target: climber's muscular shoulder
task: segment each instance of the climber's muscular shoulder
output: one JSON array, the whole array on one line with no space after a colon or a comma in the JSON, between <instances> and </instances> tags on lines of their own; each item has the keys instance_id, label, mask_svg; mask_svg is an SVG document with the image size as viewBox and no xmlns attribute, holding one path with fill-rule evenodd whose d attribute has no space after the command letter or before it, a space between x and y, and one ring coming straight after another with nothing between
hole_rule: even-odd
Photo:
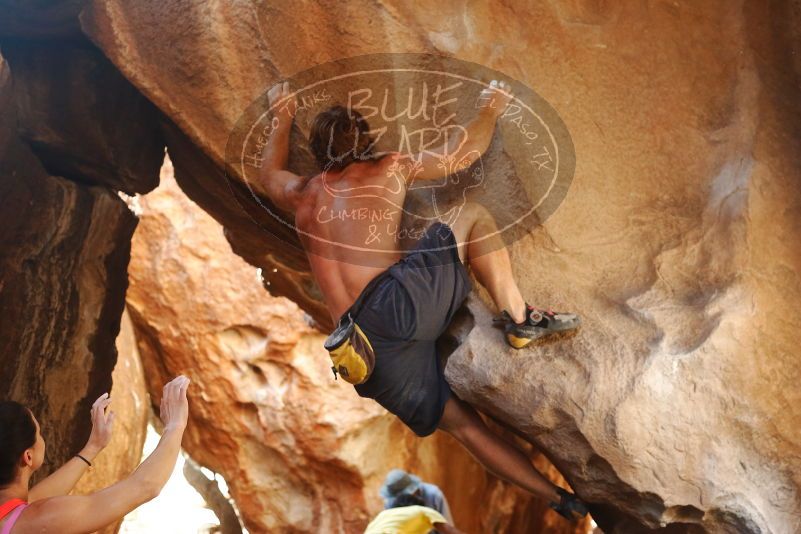
<instances>
[{"instance_id":1,"label":"climber's muscular shoulder","mask_svg":"<svg viewBox=\"0 0 801 534\"><path fill-rule=\"evenodd\" d=\"M322 173L312 176L300 176L286 170L275 170L263 172L258 184L254 184L280 208L291 213L296 213L300 207L316 201L323 178ZM358 181L372 181L384 179L387 175L389 165L398 159L399 154L395 152L386 153L375 162L369 162L353 164L344 170L337 173L328 173L328 179L338 180L342 178Z\"/></svg>"},{"instance_id":2,"label":"climber's muscular shoulder","mask_svg":"<svg viewBox=\"0 0 801 534\"><path fill-rule=\"evenodd\" d=\"M335 196L341 202L348 203L348 198L352 193L354 199L363 199L367 197L377 197L405 194L405 183L393 176L392 163L398 161L400 154L395 152L385 153L374 161L370 161L353 163L341 171L321 173L297 183L292 190L291 195L295 214L304 208L309 209L321 203L330 204Z\"/></svg>"},{"instance_id":3,"label":"climber's muscular shoulder","mask_svg":"<svg viewBox=\"0 0 801 534\"><path fill-rule=\"evenodd\" d=\"M286 170L272 170L261 173L259 181L254 184L259 192L268 197L278 208L290 213L295 213L309 195L309 187L312 183L315 177L306 177L298 175Z\"/></svg>"}]
</instances>

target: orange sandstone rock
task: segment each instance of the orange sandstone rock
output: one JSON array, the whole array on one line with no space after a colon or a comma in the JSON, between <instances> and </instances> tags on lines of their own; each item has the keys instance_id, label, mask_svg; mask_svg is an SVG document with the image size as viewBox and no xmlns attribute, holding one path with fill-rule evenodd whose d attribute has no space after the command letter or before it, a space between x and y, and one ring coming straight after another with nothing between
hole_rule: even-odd
<instances>
[{"instance_id":1,"label":"orange sandstone rock","mask_svg":"<svg viewBox=\"0 0 801 534\"><path fill-rule=\"evenodd\" d=\"M226 138L242 110L274 81L335 58L374 52L425 52L449 55L493 67L534 88L561 114L571 134L577 157L575 178L564 202L539 230L511 245L512 262L525 296L533 302L583 314L585 326L572 338L512 353L490 326L486 295L481 294L469 304L474 325L448 363L447 375L459 395L516 428L540 447L592 506L601 527L608 532L678 531L795 533L801 528L799 359L795 355L801 339L798 230L801 226L799 56L798 11L791 2L709 0L701 3L618 3L572 0L475 5L350 2L347 7L232 4L214 7L179 1L97 2L82 14L83 29L114 63L172 121L166 136L183 190L223 223L236 252L264 269L279 268L271 289L289 297L315 317L325 317L301 254L275 240L268 242L221 185Z\"/></svg>"},{"instance_id":2,"label":"orange sandstone rock","mask_svg":"<svg viewBox=\"0 0 801 534\"><path fill-rule=\"evenodd\" d=\"M291 301L270 296L259 284L257 270L232 253L220 226L182 194L172 178L172 166L166 163L159 189L140 199L141 221L133 242L127 302L136 330L149 388L155 403L164 381L179 372L192 377L191 420L183 445L194 459L223 475L250 532L361 532L382 504L377 491L387 471L402 466L439 485L449 498L457 524L467 532L534 531L545 513L541 506L532 508L530 498L489 476L452 439L439 434L422 441L373 401L358 397L349 384L333 380L328 355L321 345L325 336L308 326L302 311ZM587 532L551 516L554 532Z\"/></svg>"}]
</instances>

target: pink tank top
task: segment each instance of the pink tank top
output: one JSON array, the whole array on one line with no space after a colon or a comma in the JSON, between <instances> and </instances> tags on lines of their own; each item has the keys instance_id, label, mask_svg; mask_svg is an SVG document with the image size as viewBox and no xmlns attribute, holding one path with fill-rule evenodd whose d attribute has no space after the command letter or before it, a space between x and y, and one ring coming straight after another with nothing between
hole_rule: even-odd
<instances>
[{"instance_id":1,"label":"pink tank top","mask_svg":"<svg viewBox=\"0 0 801 534\"><path fill-rule=\"evenodd\" d=\"M10 534L11 530L21 514L28 505L28 504L23 501L18 499L13 500L5 503L0 507L0 520L8 514L8 518L0 531L0 534Z\"/></svg>"}]
</instances>

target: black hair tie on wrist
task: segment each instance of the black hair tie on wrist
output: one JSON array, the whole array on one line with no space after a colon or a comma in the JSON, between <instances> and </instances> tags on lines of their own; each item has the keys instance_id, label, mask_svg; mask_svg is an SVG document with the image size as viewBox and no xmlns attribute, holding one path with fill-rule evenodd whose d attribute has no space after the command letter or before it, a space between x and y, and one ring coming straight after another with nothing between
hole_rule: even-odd
<instances>
[{"instance_id":1,"label":"black hair tie on wrist","mask_svg":"<svg viewBox=\"0 0 801 534\"><path fill-rule=\"evenodd\" d=\"M76 457L80 459L86 463L89 467L92 467L92 463L85 458L81 455L80 454L76 454Z\"/></svg>"}]
</instances>

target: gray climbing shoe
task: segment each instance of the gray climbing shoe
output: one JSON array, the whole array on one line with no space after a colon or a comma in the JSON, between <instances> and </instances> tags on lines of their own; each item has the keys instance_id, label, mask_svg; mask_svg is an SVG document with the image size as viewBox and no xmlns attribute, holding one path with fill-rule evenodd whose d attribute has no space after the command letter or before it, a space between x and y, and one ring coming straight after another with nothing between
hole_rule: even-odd
<instances>
[{"instance_id":1,"label":"gray climbing shoe","mask_svg":"<svg viewBox=\"0 0 801 534\"><path fill-rule=\"evenodd\" d=\"M553 333L569 331L578 327L581 322L578 314L563 312L556 312L535 307L526 304L526 320L522 323L515 323L508 312L504 309L500 317L494 319L495 324L503 327L507 342L516 349L522 349L533 341Z\"/></svg>"}]
</instances>

